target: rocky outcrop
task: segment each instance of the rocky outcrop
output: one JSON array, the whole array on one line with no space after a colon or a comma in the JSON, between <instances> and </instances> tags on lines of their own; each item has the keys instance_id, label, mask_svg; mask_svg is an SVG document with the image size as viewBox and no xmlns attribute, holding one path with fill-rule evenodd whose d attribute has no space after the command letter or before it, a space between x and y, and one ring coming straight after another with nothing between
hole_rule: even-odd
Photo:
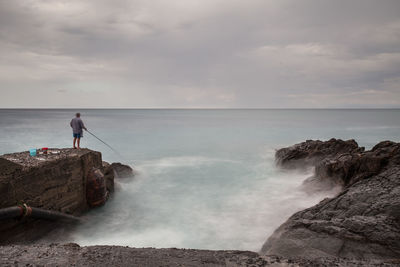
<instances>
[{"instance_id":1,"label":"rocky outcrop","mask_svg":"<svg viewBox=\"0 0 400 267\"><path fill-rule=\"evenodd\" d=\"M400 144L389 141L383 141L373 147L370 151L356 152L350 152L339 154L334 157L325 159L316 164L315 176L322 181L330 180L347 187L360 180L368 178L396 165L400 165Z\"/></svg>"},{"instance_id":2,"label":"rocky outcrop","mask_svg":"<svg viewBox=\"0 0 400 267\"><path fill-rule=\"evenodd\" d=\"M51 149L48 155L39 155L32 157L26 152L7 154L0 157L1 164L0 185L0 208L11 206L21 203L25 203L30 206L58 211L76 215L80 214L88 209L86 198L86 180L89 173L93 168L102 169L101 153L87 149Z\"/></svg>"},{"instance_id":3,"label":"rocky outcrop","mask_svg":"<svg viewBox=\"0 0 400 267\"><path fill-rule=\"evenodd\" d=\"M116 163L112 163L110 166L114 171L116 177L119 178L127 178L132 177L134 176L134 172L132 168L130 166L122 164L118 162Z\"/></svg>"},{"instance_id":4,"label":"rocky outcrop","mask_svg":"<svg viewBox=\"0 0 400 267\"><path fill-rule=\"evenodd\" d=\"M299 168L313 166L322 160L328 158L333 157L339 154L346 153L359 152L364 151L364 147L359 147L357 143L353 140L349 140L345 141L338 139L333 138L325 142L317 140L308 140L290 147L280 149L276 151L275 156L276 161L277 165L286 168Z\"/></svg>"},{"instance_id":5,"label":"rocky outcrop","mask_svg":"<svg viewBox=\"0 0 400 267\"><path fill-rule=\"evenodd\" d=\"M334 154L328 153L328 158L314 162L316 169L314 180L343 185L343 191L334 198L326 199L311 208L299 212L293 215L268 238L261 251L263 254L287 257L312 258L326 257L331 258L337 257L365 259L400 259L400 144L387 141L378 144L371 151L365 151L355 148L349 151L344 151ZM340 146L344 141L337 140ZM306 155L308 150L302 150ZM314 155L310 151L309 155ZM305 147L300 145L296 147Z\"/></svg>"},{"instance_id":6,"label":"rocky outcrop","mask_svg":"<svg viewBox=\"0 0 400 267\"><path fill-rule=\"evenodd\" d=\"M49 149L48 154L42 154L35 156L30 156L29 152L7 154L0 157L0 208L5 208L24 203L32 207L75 215L79 215L93 207L104 204L108 196L114 189L114 171L110 164L102 162L101 153L87 149ZM13 220L2 221L0 225L0 244L20 242L30 242L42 238L60 226L55 223L37 219L25 218L17 221Z\"/></svg>"}]
</instances>

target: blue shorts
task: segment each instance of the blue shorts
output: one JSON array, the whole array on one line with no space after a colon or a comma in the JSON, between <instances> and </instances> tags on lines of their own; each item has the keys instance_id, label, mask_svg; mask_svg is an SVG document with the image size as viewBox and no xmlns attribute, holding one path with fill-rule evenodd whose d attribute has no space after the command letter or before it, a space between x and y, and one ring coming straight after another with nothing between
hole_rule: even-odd
<instances>
[{"instance_id":1,"label":"blue shorts","mask_svg":"<svg viewBox=\"0 0 400 267\"><path fill-rule=\"evenodd\" d=\"M84 137L79 133L73 133L73 137L75 138L79 138Z\"/></svg>"}]
</instances>

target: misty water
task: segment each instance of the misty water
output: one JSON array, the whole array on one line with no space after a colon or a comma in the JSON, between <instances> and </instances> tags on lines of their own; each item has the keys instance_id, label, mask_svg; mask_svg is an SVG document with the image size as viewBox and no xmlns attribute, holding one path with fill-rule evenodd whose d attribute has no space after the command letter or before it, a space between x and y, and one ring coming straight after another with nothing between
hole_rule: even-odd
<instances>
[{"instance_id":1,"label":"misty water","mask_svg":"<svg viewBox=\"0 0 400 267\"><path fill-rule=\"evenodd\" d=\"M300 189L301 182L311 175L312 169L308 172L283 171L274 166L274 150L309 139L327 140L331 138L353 139L368 149L381 140L400 141L400 110L92 110L79 110L88 129L119 151L118 155L91 136L85 135L81 146L101 151L105 160L111 162L116 161L131 165L139 172L134 178L118 181L115 196L104 206L86 214L87 223L79 227L69 240L84 245L107 244L140 247L174 247L212 249L242 249L258 251L269 235L293 213L316 204L326 196L331 196L334 192L309 195ZM42 147L71 147L72 137L69 122L77 110L0 110L0 154Z\"/></svg>"}]
</instances>

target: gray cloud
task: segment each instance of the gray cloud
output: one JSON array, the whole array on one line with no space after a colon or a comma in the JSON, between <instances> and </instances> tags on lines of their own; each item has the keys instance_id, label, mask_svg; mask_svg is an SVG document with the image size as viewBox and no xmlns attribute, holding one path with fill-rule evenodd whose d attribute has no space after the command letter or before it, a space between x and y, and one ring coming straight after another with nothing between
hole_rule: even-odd
<instances>
[{"instance_id":1,"label":"gray cloud","mask_svg":"<svg viewBox=\"0 0 400 267\"><path fill-rule=\"evenodd\" d=\"M0 107L163 107L262 107L273 108L296 107L400 107L400 2L396 0L375 1L363 0L344 1L313 0L249 1L227 0L147 1L143 0L87 1L12 1L0 0Z\"/></svg>"}]
</instances>

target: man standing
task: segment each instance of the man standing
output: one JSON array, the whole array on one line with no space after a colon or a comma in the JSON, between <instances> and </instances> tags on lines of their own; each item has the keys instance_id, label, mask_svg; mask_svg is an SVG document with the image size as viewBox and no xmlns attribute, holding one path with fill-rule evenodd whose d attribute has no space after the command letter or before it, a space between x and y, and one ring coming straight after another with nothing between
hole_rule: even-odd
<instances>
[{"instance_id":1,"label":"man standing","mask_svg":"<svg viewBox=\"0 0 400 267\"><path fill-rule=\"evenodd\" d=\"M76 113L76 117L71 120L70 125L72 127L73 133L73 138L74 136L73 143L73 147L74 149L78 148L79 150L80 146L80 138L83 137L83 129L87 130L87 129L84 125L82 120L80 117L80 113ZM77 142L77 148L76 145L76 140Z\"/></svg>"}]
</instances>

